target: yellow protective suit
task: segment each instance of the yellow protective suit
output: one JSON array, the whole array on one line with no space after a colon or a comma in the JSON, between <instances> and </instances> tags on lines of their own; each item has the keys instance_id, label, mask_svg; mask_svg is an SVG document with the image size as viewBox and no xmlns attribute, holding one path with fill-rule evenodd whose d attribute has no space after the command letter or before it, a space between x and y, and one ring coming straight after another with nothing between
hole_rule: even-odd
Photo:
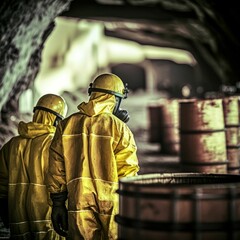
<instances>
[{"instance_id":1,"label":"yellow protective suit","mask_svg":"<svg viewBox=\"0 0 240 240\"><path fill-rule=\"evenodd\" d=\"M49 152L49 146L55 132L56 128L52 126L56 116L41 110L37 110L34 115L33 122L25 123L20 121L18 128L19 136L14 137L4 145L0 151L0 198L8 197L10 230L11 239L28 239L32 240L49 239L63 239L53 229L51 221L51 208L49 205L50 198L45 183L45 175L48 168Z\"/></svg>"},{"instance_id":2,"label":"yellow protective suit","mask_svg":"<svg viewBox=\"0 0 240 240\"><path fill-rule=\"evenodd\" d=\"M118 181L121 177L138 175L139 167L136 152L137 148L134 139L133 135L125 123L112 114L115 103L115 96L109 94L99 93L92 93L88 103L81 103L78 107L80 111L70 116L61 122L58 126L50 148L50 159L48 177L48 188L51 193L56 193L68 191L68 228L69 239L83 239L87 240L104 239L117 239L117 225L114 219L114 215L118 213L118 196L116 192L118 188Z\"/></svg>"}]
</instances>

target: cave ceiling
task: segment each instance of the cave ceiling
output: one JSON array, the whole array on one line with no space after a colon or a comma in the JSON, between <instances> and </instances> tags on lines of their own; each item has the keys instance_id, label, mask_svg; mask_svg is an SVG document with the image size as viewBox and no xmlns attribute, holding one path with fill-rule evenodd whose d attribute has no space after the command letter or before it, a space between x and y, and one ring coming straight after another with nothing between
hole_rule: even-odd
<instances>
[{"instance_id":1,"label":"cave ceiling","mask_svg":"<svg viewBox=\"0 0 240 240\"><path fill-rule=\"evenodd\" d=\"M67 18L84 19L103 22L105 27L105 34L108 36L131 40L143 45L150 45L183 49L192 53L201 69L205 81L229 84L234 84L239 81L240 69L238 65L238 57L240 53L240 33L238 29L240 23L239 8L236 1L210 0L72 0L43 0L39 1L31 0L2 0L0 7L0 109L0 122L8 124L7 112L14 113L18 111L17 101L21 92L28 88L36 77L41 61L41 53L47 38L54 28L54 21L58 16Z\"/></svg>"},{"instance_id":2,"label":"cave ceiling","mask_svg":"<svg viewBox=\"0 0 240 240\"><path fill-rule=\"evenodd\" d=\"M74 0L69 9L61 14L61 16L100 21L104 22L106 35L108 36L131 40L143 45L151 45L163 47L172 47L186 50L192 53L199 63L209 74L214 79L224 84L235 84L239 77L238 56L240 48L240 34L238 30L239 20L236 2L230 1L226 5L226 1L218 0L120 0L116 1L112 0L98 0L86 1Z\"/></svg>"}]
</instances>

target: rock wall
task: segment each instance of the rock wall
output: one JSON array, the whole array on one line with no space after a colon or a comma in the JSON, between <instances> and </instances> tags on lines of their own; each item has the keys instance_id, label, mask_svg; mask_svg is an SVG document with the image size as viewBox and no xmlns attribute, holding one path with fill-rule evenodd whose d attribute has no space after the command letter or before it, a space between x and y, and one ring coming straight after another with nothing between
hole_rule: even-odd
<instances>
[{"instance_id":1,"label":"rock wall","mask_svg":"<svg viewBox=\"0 0 240 240\"><path fill-rule=\"evenodd\" d=\"M22 0L18 1L12 0L2 0L0 8L0 57L0 111L1 109L0 118L0 147L16 132L14 129L15 124L11 124L11 121L15 120L19 117L18 112L18 102L19 94L24 90L28 88L38 72L41 60L41 53L46 39L54 28L54 20L60 13L68 8L71 0L43 0L39 1L31 0Z\"/></svg>"}]
</instances>

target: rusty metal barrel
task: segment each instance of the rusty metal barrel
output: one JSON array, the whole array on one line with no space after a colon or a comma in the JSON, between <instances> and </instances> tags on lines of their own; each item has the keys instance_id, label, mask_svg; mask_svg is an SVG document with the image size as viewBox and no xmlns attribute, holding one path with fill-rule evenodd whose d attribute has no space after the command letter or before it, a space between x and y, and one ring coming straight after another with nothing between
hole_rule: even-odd
<instances>
[{"instance_id":1,"label":"rusty metal barrel","mask_svg":"<svg viewBox=\"0 0 240 240\"><path fill-rule=\"evenodd\" d=\"M230 96L232 97L227 97L223 98L223 103L224 117L226 133L227 156L228 162L227 167L228 173L233 174L239 174L240 164L239 157L240 159L240 146L239 125L239 97L237 96Z\"/></svg>"},{"instance_id":2,"label":"rusty metal barrel","mask_svg":"<svg viewBox=\"0 0 240 240\"><path fill-rule=\"evenodd\" d=\"M227 173L227 164L226 141L224 118L223 111L222 99L191 99L180 102L180 164L181 162L183 172L195 172L218 173L224 174Z\"/></svg>"},{"instance_id":3,"label":"rusty metal barrel","mask_svg":"<svg viewBox=\"0 0 240 240\"><path fill-rule=\"evenodd\" d=\"M178 155L179 153L180 147L179 128L179 100L177 99L165 99L165 101L162 101L159 107L160 115L160 123L159 121L160 129L160 142L162 149L161 147L162 152L167 154Z\"/></svg>"},{"instance_id":4,"label":"rusty metal barrel","mask_svg":"<svg viewBox=\"0 0 240 240\"><path fill-rule=\"evenodd\" d=\"M155 240L236 240L240 239L240 175L222 174L196 173L179 173L159 174L155 173L142 175L120 179L118 192L119 196L119 213L114 217L118 225L118 240L133 240L131 239L144 240L148 239Z\"/></svg>"},{"instance_id":5,"label":"rusty metal barrel","mask_svg":"<svg viewBox=\"0 0 240 240\"><path fill-rule=\"evenodd\" d=\"M160 134L159 134L161 130L160 129L160 124L159 124L161 120L160 120L161 118L159 109L159 105L160 105L159 101L160 100L150 101L147 107L148 112L149 128L149 142L152 143L160 143Z\"/></svg>"},{"instance_id":6,"label":"rusty metal barrel","mask_svg":"<svg viewBox=\"0 0 240 240\"><path fill-rule=\"evenodd\" d=\"M179 154L180 143L179 134L179 99L167 99L163 98L148 105L149 118L150 122L149 128L150 136L149 141L152 143L159 143L161 148L161 152L165 154L175 155Z\"/></svg>"}]
</instances>

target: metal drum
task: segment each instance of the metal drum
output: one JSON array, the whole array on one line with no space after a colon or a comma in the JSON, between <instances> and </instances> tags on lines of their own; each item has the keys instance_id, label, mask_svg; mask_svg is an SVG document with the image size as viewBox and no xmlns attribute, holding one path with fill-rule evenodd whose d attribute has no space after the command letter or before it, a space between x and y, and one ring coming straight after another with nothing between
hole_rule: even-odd
<instances>
[{"instance_id":1,"label":"metal drum","mask_svg":"<svg viewBox=\"0 0 240 240\"><path fill-rule=\"evenodd\" d=\"M165 154L175 155L179 155L179 148L180 143L179 134L179 104L178 99L167 99L163 98L155 101L150 102L148 105L149 130L149 143L159 143L161 148L161 152Z\"/></svg>"},{"instance_id":2,"label":"metal drum","mask_svg":"<svg viewBox=\"0 0 240 240\"><path fill-rule=\"evenodd\" d=\"M149 103L147 107L148 112L149 126L149 142L152 143L160 143L160 123L159 125L160 120L159 101L157 100Z\"/></svg>"},{"instance_id":3,"label":"metal drum","mask_svg":"<svg viewBox=\"0 0 240 240\"><path fill-rule=\"evenodd\" d=\"M159 108L160 114L160 123L159 121L160 129L160 139L161 149L162 153L173 155L178 155L180 150L179 123L179 100L177 99L166 99L166 100L162 102Z\"/></svg>"},{"instance_id":4,"label":"metal drum","mask_svg":"<svg viewBox=\"0 0 240 240\"><path fill-rule=\"evenodd\" d=\"M223 103L224 117L226 132L227 157L228 161L227 167L228 173L237 174L239 174L240 163L239 159L240 153L240 149L239 128L239 97L237 96L230 96L232 97L227 97L223 98Z\"/></svg>"},{"instance_id":5,"label":"metal drum","mask_svg":"<svg viewBox=\"0 0 240 240\"><path fill-rule=\"evenodd\" d=\"M240 176L236 175L226 174L190 173L181 173L159 174L148 174L125 178L120 179L118 192L119 196L119 214L114 217L118 225L119 240L144 240L148 239L155 240L240 240Z\"/></svg>"},{"instance_id":6,"label":"metal drum","mask_svg":"<svg viewBox=\"0 0 240 240\"><path fill-rule=\"evenodd\" d=\"M195 172L218 173L223 174L227 173L227 163L226 142L226 138L223 112L222 99L207 99L203 100L193 99L188 99L190 100L180 102L180 160L183 172Z\"/></svg>"}]
</instances>

